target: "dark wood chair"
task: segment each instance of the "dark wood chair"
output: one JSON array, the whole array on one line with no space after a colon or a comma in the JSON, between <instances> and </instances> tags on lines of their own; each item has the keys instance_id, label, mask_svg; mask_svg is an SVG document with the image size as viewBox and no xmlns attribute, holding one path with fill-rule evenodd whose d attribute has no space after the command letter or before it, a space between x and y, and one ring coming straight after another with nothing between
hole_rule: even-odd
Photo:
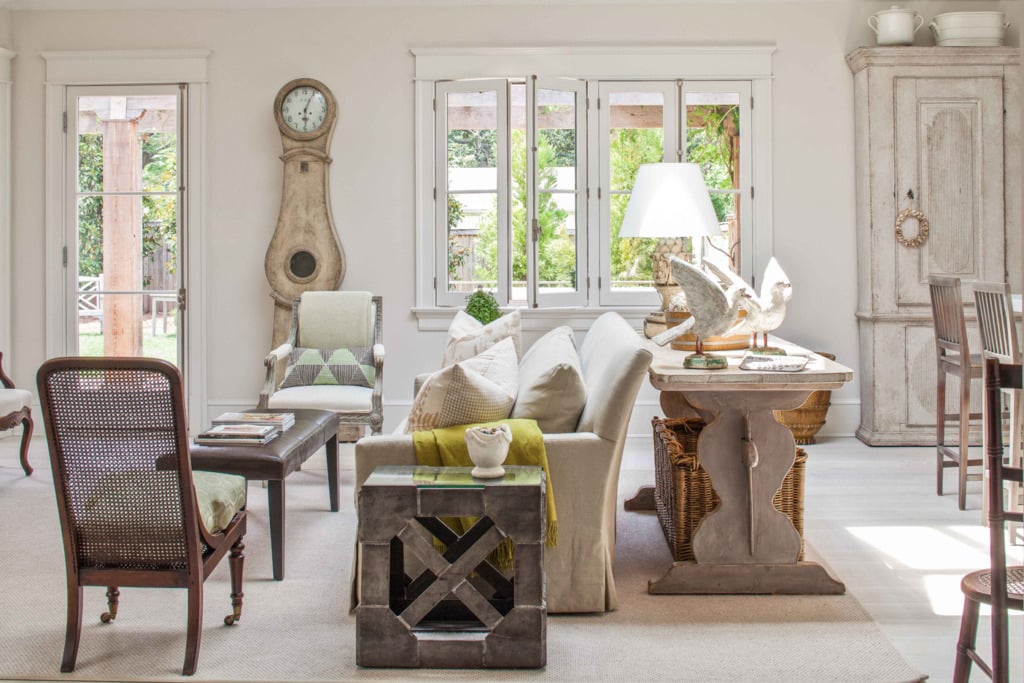
<instances>
[{"instance_id":1,"label":"dark wood chair","mask_svg":"<svg viewBox=\"0 0 1024 683\"><path fill-rule=\"evenodd\" d=\"M1024 610L1024 566L1006 566L1006 536L1005 523L1009 521L1024 522L1022 512L1005 512L1003 492L1005 482L1014 482L1019 485L1024 481L1021 468L1004 465L1002 435L1002 407L1003 389L1022 389L1022 366L1018 364L1002 364L995 358L985 359L984 372L985 402L985 451L989 472L988 491L990 502L988 515L990 535L990 568L966 574L960 586L966 597L957 648L953 679L957 683L968 681L972 664L976 664L996 683L1007 683L1009 675L1009 630L1008 609ZM975 649L979 609L982 603L991 605L992 661L987 663Z\"/></svg>"},{"instance_id":2,"label":"dark wood chair","mask_svg":"<svg viewBox=\"0 0 1024 683\"><path fill-rule=\"evenodd\" d=\"M1001 282L974 282L973 287L979 330L982 342L982 357L994 358L1002 363L1017 364L1021 362L1021 357L1009 284ZM1004 405L1005 411L1009 418L1010 456L1009 465L1022 466L1021 458L1024 453L1024 405L1020 391L1012 389L1004 392L1006 400ZM1010 489L1007 510L1011 512L1022 511L1021 488L1015 486ZM1011 543L1017 543L1020 524L1011 521L1009 528ZM983 511L987 517L988 496L983 497Z\"/></svg>"},{"instance_id":3,"label":"dark wood chair","mask_svg":"<svg viewBox=\"0 0 1024 683\"><path fill-rule=\"evenodd\" d=\"M186 587L188 618L184 676L195 672L201 638L203 583L219 561L230 552L232 614L224 620L229 625L239 621L242 606L243 538L246 526L244 477L191 471L187 427L181 378L176 367L162 360L131 358L57 358L45 362L38 371L37 382L47 436L65 551L68 607L62 673L74 670L81 631L84 586L107 586L108 610L100 618L105 624L116 619L120 586Z\"/></svg>"},{"instance_id":4,"label":"dark wood chair","mask_svg":"<svg viewBox=\"0 0 1024 683\"><path fill-rule=\"evenodd\" d=\"M981 412L970 413L970 391L972 380L982 378L981 356L970 353L962 302L960 279L951 277L929 276L929 286L936 347L937 375L936 408L937 494L943 495L943 469L956 467L958 476L958 505L960 510L966 509L966 485L968 480L981 480L982 458L969 458L969 433L972 420L980 421ZM946 413L946 389L948 376L957 377L959 385L959 399L956 413ZM946 421L956 421L958 425L956 444L946 444ZM971 466L980 468L978 472L968 472Z\"/></svg>"},{"instance_id":5,"label":"dark wood chair","mask_svg":"<svg viewBox=\"0 0 1024 683\"><path fill-rule=\"evenodd\" d=\"M33 471L28 459L28 452L33 430L33 424L30 407L31 401L31 396L30 392L16 388L13 382L3 369L2 364L3 354L0 352L0 408L0 431L11 429L21 423L23 429L20 447L20 460L22 468L26 475L31 475Z\"/></svg>"}]
</instances>

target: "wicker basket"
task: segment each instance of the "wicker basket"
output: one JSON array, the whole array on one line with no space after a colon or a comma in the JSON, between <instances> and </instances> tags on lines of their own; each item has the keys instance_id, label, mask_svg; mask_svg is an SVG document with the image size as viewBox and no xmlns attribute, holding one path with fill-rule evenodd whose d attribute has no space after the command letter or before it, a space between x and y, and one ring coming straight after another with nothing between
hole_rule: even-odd
<instances>
[{"instance_id":1,"label":"wicker basket","mask_svg":"<svg viewBox=\"0 0 1024 683\"><path fill-rule=\"evenodd\" d=\"M720 499L711 486L710 478L697 457L697 441L705 423L698 419L654 418L652 421L654 441L655 481L655 505L661 526L675 561L694 561L692 546L693 535L704 516L718 506ZM773 498L774 507L788 516L801 537L800 559L803 559L803 523L804 473L807 454L803 449L797 448L795 462Z\"/></svg>"},{"instance_id":2,"label":"wicker basket","mask_svg":"<svg viewBox=\"0 0 1024 683\"><path fill-rule=\"evenodd\" d=\"M777 421L790 429L798 446L816 443L815 436L824 424L830 402L831 390L819 390L814 392L797 408L781 411L774 411L774 415ZM835 357L832 353L821 352L815 352L819 355L834 361Z\"/></svg>"}]
</instances>

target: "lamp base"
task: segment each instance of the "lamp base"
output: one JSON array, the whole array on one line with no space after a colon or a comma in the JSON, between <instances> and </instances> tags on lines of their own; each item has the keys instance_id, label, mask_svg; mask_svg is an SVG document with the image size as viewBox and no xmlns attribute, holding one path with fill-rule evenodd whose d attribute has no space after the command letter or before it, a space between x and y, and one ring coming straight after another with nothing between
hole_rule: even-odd
<instances>
[{"instance_id":1,"label":"lamp base","mask_svg":"<svg viewBox=\"0 0 1024 683\"><path fill-rule=\"evenodd\" d=\"M728 360L724 357L711 354L699 353L695 353L688 356L684 359L683 367L689 369L716 370L728 368Z\"/></svg>"}]
</instances>

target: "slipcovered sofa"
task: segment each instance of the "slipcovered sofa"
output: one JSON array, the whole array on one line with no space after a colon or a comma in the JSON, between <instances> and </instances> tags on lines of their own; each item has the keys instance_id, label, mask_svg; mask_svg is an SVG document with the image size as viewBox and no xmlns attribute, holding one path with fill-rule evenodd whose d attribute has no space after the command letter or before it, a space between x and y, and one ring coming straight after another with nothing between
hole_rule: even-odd
<instances>
[{"instance_id":1,"label":"slipcovered sofa","mask_svg":"<svg viewBox=\"0 0 1024 683\"><path fill-rule=\"evenodd\" d=\"M545 565L547 577L547 606L549 612L601 612L615 609L617 601L613 572L615 544L617 485L625 437L635 398L646 376L652 358L637 332L617 313L606 313L594 321L579 347L579 360L586 393L584 405L575 432L545 434L544 438L559 527L557 547L545 549ZM356 491L378 465L416 465L416 458L411 434L364 437L355 446ZM358 574L354 573L353 597L358 600Z\"/></svg>"}]
</instances>

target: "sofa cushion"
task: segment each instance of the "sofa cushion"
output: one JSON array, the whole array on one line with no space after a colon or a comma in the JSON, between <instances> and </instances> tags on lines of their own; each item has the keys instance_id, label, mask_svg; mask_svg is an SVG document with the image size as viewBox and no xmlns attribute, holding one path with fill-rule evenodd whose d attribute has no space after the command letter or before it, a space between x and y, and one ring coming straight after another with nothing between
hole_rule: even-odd
<instances>
[{"instance_id":1,"label":"sofa cushion","mask_svg":"<svg viewBox=\"0 0 1024 683\"><path fill-rule=\"evenodd\" d=\"M280 389L300 386L323 385L342 385L372 387L375 380L375 370L372 346L332 349L323 349L296 347L291 351L286 371Z\"/></svg>"},{"instance_id":2,"label":"sofa cushion","mask_svg":"<svg viewBox=\"0 0 1024 683\"><path fill-rule=\"evenodd\" d=\"M485 325L463 311L457 313L450 324L442 366L447 366L475 356L503 339L508 338L512 339L517 359L521 354L521 316L518 310L515 310Z\"/></svg>"},{"instance_id":3,"label":"sofa cushion","mask_svg":"<svg viewBox=\"0 0 1024 683\"><path fill-rule=\"evenodd\" d=\"M525 353L519 365L519 391L511 414L511 418L531 418L536 420L543 433L559 433L574 432L587 397L578 354L576 350L572 328L561 326L550 331L537 340Z\"/></svg>"},{"instance_id":4,"label":"sofa cushion","mask_svg":"<svg viewBox=\"0 0 1024 683\"><path fill-rule=\"evenodd\" d=\"M518 386L518 363L512 339L506 338L476 356L441 369L427 378L414 400L406 425L406 432L421 431L457 425L497 420L507 418L515 402Z\"/></svg>"}]
</instances>

